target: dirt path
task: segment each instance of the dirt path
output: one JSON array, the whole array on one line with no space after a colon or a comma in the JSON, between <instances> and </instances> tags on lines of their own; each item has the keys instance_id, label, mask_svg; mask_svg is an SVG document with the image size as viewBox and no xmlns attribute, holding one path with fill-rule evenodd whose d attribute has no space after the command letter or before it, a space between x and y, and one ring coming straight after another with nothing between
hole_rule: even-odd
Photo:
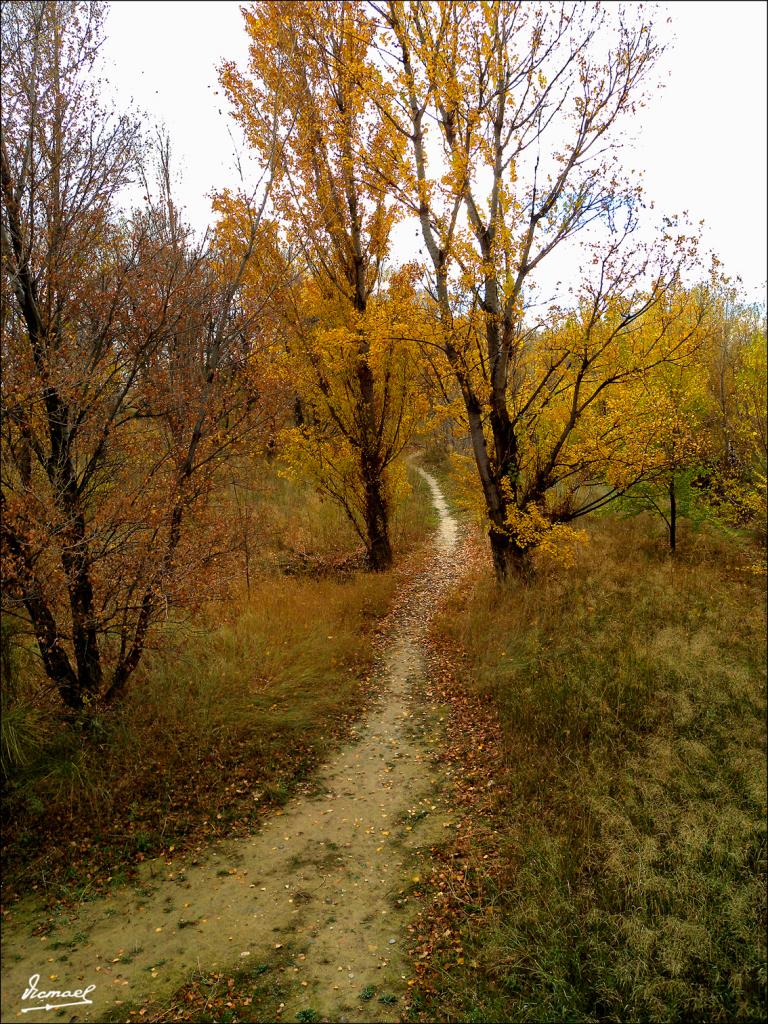
<instances>
[{"instance_id":1,"label":"dirt path","mask_svg":"<svg viewBox=\"0 0 768 1024\"><path fill-rule=\"evenodd\" d=\"M214 845L204 863L182 867L159 860L145 865L142 884L80 907L76 915L48 936L32 936L36 920L29 912L17 912L4 930L2 1020L97 1021L107 1016L122 1020L120 1006L167 998L194 970L227 972L245 964L278 970L281 980L281 1020L292 1021L300 1011L314 1010L320 1020L399 1021L408 974L405 925L411 917L407 895L419 876L419 853L440 835L451 817L439 798L443 780L430 762L426 721L411 704L410 683L423 672L422 640L435 600L457 572L452 559L457 529L434 477L419 469L428 482L440 521L429 562L418 576L407 581L385 631L383 653L384 693L357 735L320 773L318 795L295 799L250 838ZM21 998L32 974L41 976L37 990L71 990L94 984L91 1006L20 1014L33 1000Z\"/></svg>"}]
</instances>

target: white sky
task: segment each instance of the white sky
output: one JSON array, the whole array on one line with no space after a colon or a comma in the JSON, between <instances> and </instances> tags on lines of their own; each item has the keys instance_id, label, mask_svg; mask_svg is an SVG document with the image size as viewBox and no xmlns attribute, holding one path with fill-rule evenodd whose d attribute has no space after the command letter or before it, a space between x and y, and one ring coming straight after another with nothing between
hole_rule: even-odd
<instances>
[{"instance_id":1,"label":"white sky","mask_svg":"<svg viewBox=\"0 0 768 1024\"><path fill-rule=\"evenodd\" d=\"M634 129L637 137L626 166L643 171L647 194L661 214L687 210L693 221L706 220L704 243L719 255L728 274L742 277L748 299L765 301L767 222L766 128L767 124L766 3L730 2L675 2L658 4L658 34L671 44L659 74L668 74L667 85L642 112ZM216 67L224 57L246 65L247 43L238 3L225 0L113 0L106 27L105 72L112 84L120 107L133 105L145 113L148 124L163 122L169 131L182 180L178 191L192 224L202 231L211 218L208 195L212 190L237 185L232 137L239 142L237 129L228 116L227 100L218 90ZM396 233L393 260L412 258L415 232L404 226Z\"/></svg>"}]
</instances>

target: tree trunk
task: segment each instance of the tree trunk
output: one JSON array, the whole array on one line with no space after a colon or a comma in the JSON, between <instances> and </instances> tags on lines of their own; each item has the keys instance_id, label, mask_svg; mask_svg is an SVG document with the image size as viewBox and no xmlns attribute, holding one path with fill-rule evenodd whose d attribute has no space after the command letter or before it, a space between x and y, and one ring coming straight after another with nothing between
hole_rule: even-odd
<instances>
[{"instance_id":1,"label":"tree trunk","mask_svg":"<svg viewBox=\"0 0 768 1024\"><path fill-rule=\"evenodd\" d=\"M0 525L5 543L18 564L17 576L22 594L22 599L32 624L46 674L56 686L63 702L69 709L78 710L83 707L82 687L65 650L60 643L60 631L52 613L42 595L42 589L28 557L28 547L6 523L4 496L0 493Z\"/></svg>"},{"instance_id":2,"label":"tree trunk","mask_svg":"<svg viewBox=\"0 0 768 1024\"><path fill-rule=\"evenodd\" d=\"M529 578L532 573L531 554L530 550L523 549L507 533L502 533L492 527L488 533L496 578L498 583Z\"/></svg>"},{"instance_id":3,"label":"tree trunk","mask_svg":"<svg viewBox=\"0 0 768 1024\"><path fill-rule=\"evenodd\" d=\"M363 469L365 484L365 518L367 538L368 560L370 569L375 572L381 572L392 568L393 556L388 531L388 512L386 500L383 494L383 482L380 474L366 475L365 465Z\"/></svg>"},{"instance_id":4,"label":"tree trunk","mask_svg":"<svg viewBox=\"0 0 768 1024\"><path fill-rule=\"evenodd\" d=\"M677 528L676 515L676 493L674 476L672 475L669 482L669 498L670 504L669 529L669 541L671 553L674 555L676 548L676 532Z\"/></svg>"},{"instance_id":5,"label":"tree trunk","mask_svg":"<svg viewBox=\"0 0 768 1024\"><path fill-rule=\"evenodd\" d=\"M528 576L531 572L530 553L521 548L508 533L507 516L510 500L514 500L517 490L515 481L517 446L513 428L505 409L496 395L492 402L491 420L493 449L490 453L483 424L482 405L466 376L457 352L449 345L447 354L459 384L467 413L472 449L485 501L487 518L490 525L488 534L497 582L502 583L508 579ZM509 492L502 485L502 479L510 483Z\"/></svg>"},{"instance_id":6,"label":"tree trunk","mask_svg":"<svg viewBox=\"0 0 768 1024\"><path fill-rule=\"evenodd\" d=\"M377 428L374 378L368 359L368 342L361 334L357 368L357 377L360 394L358 413L361 428L360 467L364 493L364 512L367 540L367 550L369 566L372 571L381 572L391 568L393 560L388 530L388 509L384 493L383 465L380 451L381 441L380 432ZM364 312L365 302L359 297L355 305L358 312Z\"/></svg>"}]
</instances>

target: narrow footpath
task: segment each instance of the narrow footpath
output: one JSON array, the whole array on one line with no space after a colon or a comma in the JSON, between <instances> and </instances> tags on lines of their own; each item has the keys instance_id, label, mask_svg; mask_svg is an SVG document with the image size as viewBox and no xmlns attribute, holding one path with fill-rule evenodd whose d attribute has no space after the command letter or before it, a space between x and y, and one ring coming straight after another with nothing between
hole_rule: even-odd
<instances>
[{"instance_id":1,"label":"narrow footpath","mask_svg":"<svg viewBox=\"0 0 768 1024\"><path fill-rule=\"evenodd\" d=\"M385 626L382 643L383 693L351 741L319 772L315 793L292 800L250 838L214 844L200 864L170 865L161 859L143 865L141 883L82 906L49 936L32 935L37 922L31 912L16 913L3 931L2 1021L82 1021L127 1020L128 1007L164 1003L193 972L232 971L246 964L266 964L285 953L280 970L285 994L278 1010L281 1020L380 1021L399 1021L409 978L407 925L416 909L408 898L420 876L419 863L452 820L440 795L445 783L431 757L428 720L412 702L412 686L424 673L423 639L436 602L459 571L453 560L458 530L435 478L419 469L429 485L440 522L428 558L417 575L407 579ZM92 985L91 1004L47 1011L21 1012L34 1003L22 997L32 975L39 975L38 990L73 990Z\"/></svg>"}]
</instances>

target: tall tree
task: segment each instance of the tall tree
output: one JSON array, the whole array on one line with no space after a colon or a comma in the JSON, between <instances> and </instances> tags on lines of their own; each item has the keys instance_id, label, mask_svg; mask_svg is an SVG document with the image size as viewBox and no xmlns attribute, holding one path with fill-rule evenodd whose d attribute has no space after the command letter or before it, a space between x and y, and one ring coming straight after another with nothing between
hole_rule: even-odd
<instances>
[{"instance_id":1,"label":"tall tree","mask_svg":"<svg viewBox=\"0 0 768 1024\"><path fill-rule=\"evenodd\" d=\"M171 197L168 146L160 147L159 193L128 221L116 212L117 193L139 172L140 139L137 124L102 107L92 72L101 36L103 6L93 3L9 3L3 6L2 203L2 537L4 608L25 618L36 637L44 667L68 708L79 709L117 698L139 663L150 630L171 604L194 594L194 573L210 562L215 549L185 535L191 515L203 513L217 464L237 441L258 428L263 399L254 383L254 359L266 328L258 310L243 311L239 299L244 271L261 239L263 203L253 206L245 237L234 247L218 238L198 245L183 225Z\"/></svg>"},{"instance_id":2,"label":"tall tree","mask_svg":"<svg viewBox=\"0 0 768 1024\"><path fill-rule=\"evenodd\" d=\"M271 111L278 110L288 140L281 151L273 197L277 213L286 226L290 249L301 254L302 270L308 282L303 301L293 304L293 357L301 359L318 398L314 423L303 432L304 443L314 447L313 462L330 470L320 476L327 490L350 512L349 496L361 495L363 535L371 568L378 571L392 565L386 471L407 440L406 421L399 413L402 391L395 390L379 355L383 338L380 321L370 308L388 250L390 230L395 216L394 205L367 173L366 151L378 149L382 130L376 126L371 103L359 82L368 72L367 58L375 27L361 0L278 2L254 3L244 10L245 26L251 40L248 75L229 62L222 67L221 80L251 144L262 153L269 140L264 130ZM319 307L332 318L326 326L317 319ZM328 346L334 336L338 345L338 359ZM400 415L396 437L388 425ZM390 173L395 174L396 160L389 159ZM392 354L392 338L383 345ZM326 458L337 439L331 462Z\"/></svg>"},{"instance_id":3,"label":"tall tree","mask_svg":"<svg viewBox=\"0 0 768 1024\"><path fill-rule=\"evenodd\" d=\"M529 569L529 551L548 524L572 520L592 506L573 500L589 467L581 463L575 441L584 417L614 386L663 360L677 359L689 350L688 337L674 350L665 345L670 320L693 312L693 333L702 329L707 309L680 302L679 276L694 256L694 246L669 219L656 245L638 242L641 191L620 179L612 153L621 121L637 110L659 50L642 9L575 4L374 1L371 5L381 22L378 49L379 82L371 79L382 125L392 143L388 163L371 156L372 172L419 222L430 265L434 328L429 342L441 351L459 387L489 527L489 539L498 579ZM573 271L570 289L538 316L531 302L535 273L556 250L569 251ZM408 167L393 181L389 168L405 140L410 154ZM638 329L651 311L658 307L658 334ZM557 429L552 429L551 405L557 400L568 409Z\"/></svg>"}]
</instances>

